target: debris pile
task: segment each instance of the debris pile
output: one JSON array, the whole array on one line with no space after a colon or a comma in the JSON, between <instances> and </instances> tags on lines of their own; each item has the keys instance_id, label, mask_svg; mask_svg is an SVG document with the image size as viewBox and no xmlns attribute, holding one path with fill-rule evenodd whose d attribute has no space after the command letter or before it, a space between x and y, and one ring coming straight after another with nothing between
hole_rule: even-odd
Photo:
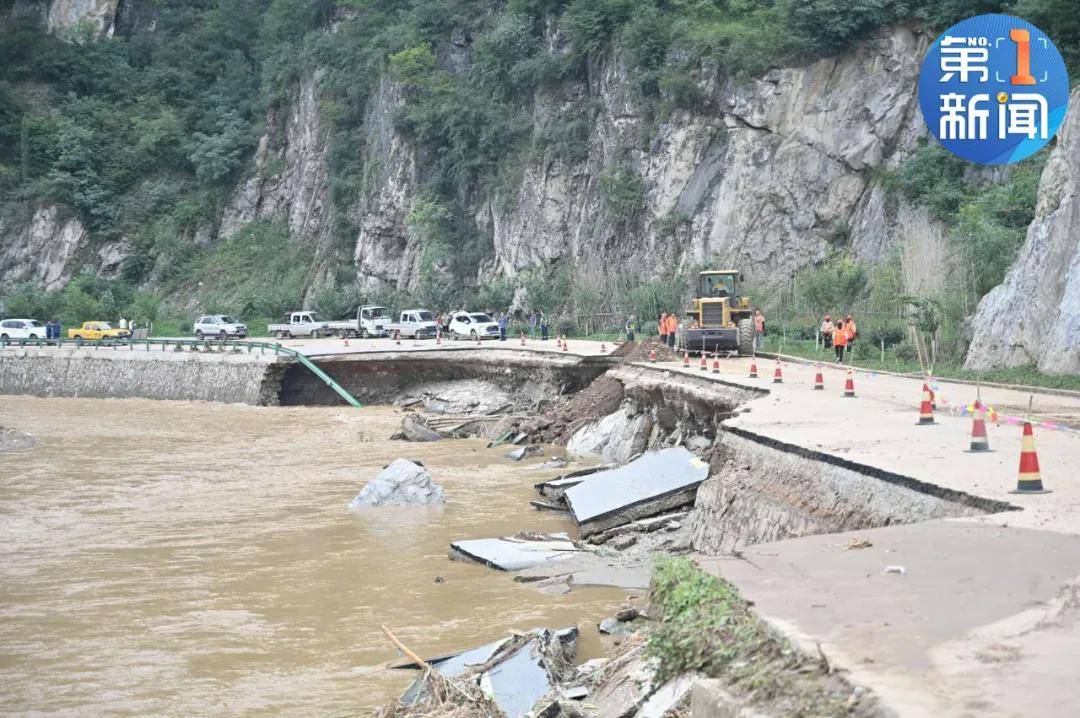
<instances>
[{"instance_id":1,"label":"debris pile","mask_svg":"<svg viewBox=\"0 0 1080 718\"><path fill-rule=\"evenodd\" d=\"M578 635L576 627L562 630L535 629L526 633L516 633L504 639L465 652L400 667L407 668L423 668L424 672L397 701L380 712L381 718L422 718L428 716L463 718L503 716L517 718L530 712L537 703L572 674Z\"/></svg>"},{"instance_id":2,"label":"debris pile","mask_svg":"<svg viewBox=\"0 0 1080 718\"><path fill-rule=\"evenodd\" d=\"M559 444L566 443L576 430L586 423L600 419L613 413L619 409L624 397L623 385L617 380L606 375L598 378L581 391L569 398L561 400L538 416L520 422L519 431L529 436L534 442Z\"/></svg>"},{"instance_id":3,"label":"debris pile","mask_svg":"<svg viewBox=\"0 0 1080 718\"><path fill-rule=\"evenodd\" d=\"M610 356L622 358L631 361L649 361L651 352L656 351L656 360L660 362L680 360L678 354L672 349L655 338L651 338L640 341L634 342L625 342L612 352Z\"/></svg>"},{"instance_id":4,"label":"debris pile","mask_svg":"<svg viewBox=\"0 0 1080 718\"><path fill-rule=\"evenodd\" d=\"M382 470L376 477L365 485L359 493L349 504L351 509L388 506L419 506L440 504L444 503L444 489L434 482L430 474L421 463L405 459L396 459Z\"/></svg>"},{"instance_id":5,"label":"debris pile","mask_svg":"<svg viewBox=\"0 0 1080 718\"><path fill-rule=\"evenodd\" d=\"M424 442L437 441L443 438L440 434L429 426L425 418L415 413L408 413L403 419L398 432L391 436L391 440L403 440L415 442Z\"/></svg>"}]
</instances>

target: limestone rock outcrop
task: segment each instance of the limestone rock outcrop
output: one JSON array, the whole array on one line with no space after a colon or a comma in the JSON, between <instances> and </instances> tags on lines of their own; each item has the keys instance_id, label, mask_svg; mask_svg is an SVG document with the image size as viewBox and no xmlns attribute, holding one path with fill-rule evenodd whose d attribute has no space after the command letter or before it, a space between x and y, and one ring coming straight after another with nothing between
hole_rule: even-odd
<instances>
[{"instance_id":1,"label":"limestone rock outcrop","mask_svg":"<svg viewBox=\"0 0 1080 718\"><path fill-rule=\"evenodd\" d=\"M1035 364L1043 372L1054 374L1080 373L1080 109L1080 90L1075 90L1070 97L1071 106L1041 180L1035 219L1028 229L1026 240L1003 283L989 292L980 302L972 323L973 335L966 366L976 370L1030 364Z\"/></svg>"}]
</instances>

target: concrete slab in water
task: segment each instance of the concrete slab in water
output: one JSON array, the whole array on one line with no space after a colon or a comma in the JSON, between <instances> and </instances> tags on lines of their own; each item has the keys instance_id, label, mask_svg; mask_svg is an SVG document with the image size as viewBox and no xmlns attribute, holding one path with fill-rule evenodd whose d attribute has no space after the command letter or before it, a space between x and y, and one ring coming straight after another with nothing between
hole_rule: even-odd
<instances>
[{"instance_id":1,"label":"concrete slab in water","mask_svg":"<svg viewBox=\"0 0 1080 718\"><path fill-rule=\"evenodd\" d=\"M708 477L708 465L684 448L672 448L656 452L647 452L638 459L618 468L599 472L565 491L565 497L583 537L641 518L655 515L691 503L698 487Z\"/></svg>"},{"instance_id":2,"label":"concrete slab in water","mask_svg":"<svg viewBox=\"0 0 1080 718\"><path fill-rule=\"evenodd\" d=\"M546 563L561 561L581 552L567 537L565 533L548 535L546 540L534 540L511 537L455 541L451 545L451 557L461 557L481 563L493 568L506 571L516 571Z\"/></svg>"}]
</instances>

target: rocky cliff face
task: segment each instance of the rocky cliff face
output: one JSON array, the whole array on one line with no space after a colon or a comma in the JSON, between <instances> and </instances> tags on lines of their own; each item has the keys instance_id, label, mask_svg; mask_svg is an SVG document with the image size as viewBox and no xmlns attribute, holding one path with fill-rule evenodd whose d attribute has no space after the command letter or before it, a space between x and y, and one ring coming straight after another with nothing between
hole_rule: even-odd
<instances>
[{"instance_id":1,"label":"rocky cliff face","mask_svg":"<svg viewBox=\"0 0 1080 718\"><path fill-rule=\"evenodd\" d=\"M918 66L928 38L907 28L895 28L839 58L821 60L806 67L779 70L744 85L723 84L715 77L701 77L701 84L717 110L707 114L675 113L652 134L647 148L632 152L631 159L645 181L645 208L632 225L608 221L597 179L620 147L633 146L644 121L629 95L632 78L617 62L596 67L588 87L581 88L579 105L599 97L603 108L591 137L589 158L582 167L566 167L549 157L526 167L524 181L507 210L490 206L497 269L505 275L544 261L565 258L594 271L649 273L658 257L673 258L680 264L716 261L760 277L795 269L823 259L835 245L851 242L857 254L876 260L897 229L897 205L886 203L883 190L874 182L870 170L900 162L922 131L914 93Z\"/></svg>"},{"instance_id":2,"label":"rocky cliff face","mask_svg":"<svg viewBox=\"0 0 1080 718\"><path fill-rule=\"evenodd\" d=\"M4 267L4 281L11 284L22 281L33 281L48 290L62 289L71 278L75 267L75 255L88 244L88 233L77 219L65 216L55 207L43 207L26 217L16 215L0 216L0 267Z\"/></svg>"},{"instance_id":3,"label":"rocky cliff face","mask_svg":"<svg viewBox=\"0 0 1080 718\"><path fill-rule=\"evenodd\" d=\"M122 0L15 0L10 11L11 17L21 17L34 16L42 20L48 32L60 35L85 27L95 34L103 36L112 36L116 27L118 8L122 4Z\"/></svg>"},{"instance_id":4,"label":"rocky cliff face","mask_svg":"<svg viewBox=\"0 0 1080 718\"><path fill-rule=\"evenodd\" d=\"M266 130L260 140L250 176L241 182L224 210L218 227L206 229L207 233L222 238L229 236L257 218L279 220L293 236L304 238L313 243L318 258L326 248L328 228L326 132L319 114L318 74L303 77L297 88L296 100L288 110L268 113Z\"/></svg>"},{"instance_id":5,"label":"rocky cliff face","mask_svg":"<svg viewBox=\"0 0 1080 718\"><path fill-rule=\"evenodd\" d=\"M1080 109L1080 89L1070 96L1071 109L1041 180L1035 220L1028 229L1026 241L1004 282L986 295L980 303L973 321L973 339L967 359L967 368L978 369L1033 364L1046 373L1080 373Z\"/></svg>"}]
</instances>

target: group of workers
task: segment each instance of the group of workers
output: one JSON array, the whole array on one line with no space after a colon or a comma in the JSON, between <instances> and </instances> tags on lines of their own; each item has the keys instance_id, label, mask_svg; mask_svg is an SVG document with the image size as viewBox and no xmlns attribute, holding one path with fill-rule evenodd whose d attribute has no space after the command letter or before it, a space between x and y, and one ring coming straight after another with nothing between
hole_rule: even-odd
<instances>
[{"instance_id":1,"label":"group of workers","mask_svg":"<svg viewBox=\"0 0 1080 718\"><path fill-rule=\"evenodd\" d=\"M661 313L658 318L658 330L660 341L671 347L675 347L677 334L680 326L680 321L677 313ZM754 315L754 345L756 350L764 349L765 323L765 318L761 310L757 308ZM692 320L689 328L694 329L699 327L697 320Z\"/></svg>"},{"instance_id":2,"label":"group of workers","mask_svg":"<svg viewBox=\"0 0 1080 718\"><path fill-rule=\"evenodd\" d=\"M831 342L835 352L837 363L843 363L845 352L850 351L854 341L858 338L856 323L851 314L839 319L834 323L830 315L826 313L820 328L826 347Z\"/></svg>"}]
</instances>

